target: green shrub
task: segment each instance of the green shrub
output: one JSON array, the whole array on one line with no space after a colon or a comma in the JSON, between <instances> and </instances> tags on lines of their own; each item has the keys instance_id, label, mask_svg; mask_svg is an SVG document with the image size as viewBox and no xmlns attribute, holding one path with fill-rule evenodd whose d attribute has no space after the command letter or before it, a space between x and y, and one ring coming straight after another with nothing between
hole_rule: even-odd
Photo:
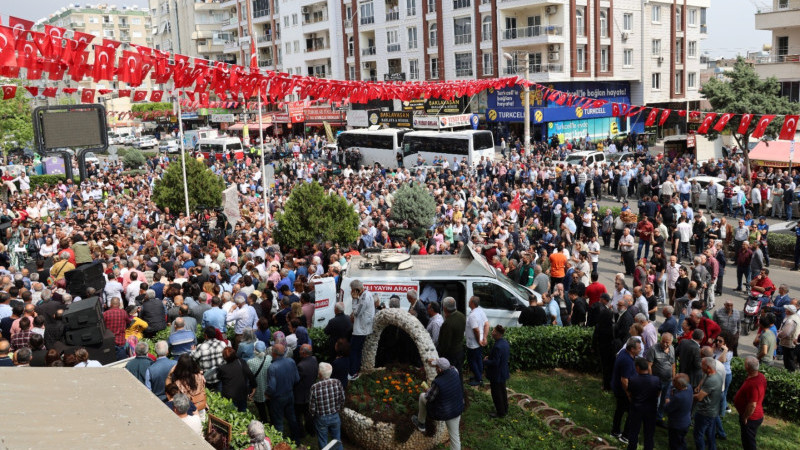
<instances>
[{"instance_id":1,"label":"green shrub","mask_svg":"<svg viewBox=\"0 0 800 450\"><path fill-rule=\"evenodd\" d=\"M221 394L210 390L206 390L208 413L213 415L231 424L232 430L232 437L230 445L232 449L243 449L249 447L250 443L247 434L247 427L252 420L257 420L256 416L249 410L243 413L239 412L229 399L222 397ZM265 433L274 446L281 442L285 442L289 444L295 449L290 440L286 439L282 434L269 424L265 422L264 427Z\"/></svg>"},{"instance_id":2,"label":"green shrub","mask_svg":"<svg viewBox=\"0 0 800 450\"><path fill-rule=\"evenodd\" d=\"M761 364L760 371L765 375L767 382L767 387L763 404L763 409L767 414L800 424L800 410L797 406L800 402L800 372L789 372L782 368L769 366ZM746 373L743 359L738 357L733 359L731 363L732 379L728 397L730 402L746 378Z\"/></svg>"},{"instance_id":3,"label":"green shrub","mask_svg":"<svg viewBox=\"0 0 800 450\"><path fill-rule=\"evenodd\" d=\"M144 175L148 172L142 169L133 169L131 170L126 170L121 173L121 175L125 176L132 175L130 176Z\"/></svg>"},{"instance_id":4,"label":"green shrub","mask_svg":"<svg viewBox=\"0 0 800 450\"><path fill-rule=\"evenodd\" d=\"M771 257L793 260L794 258L794 252L796 237L792 234L781 234L769 233L767 238L768 242L769 253Z\"/></svg>"},{"instance_id":5,"label":"green shrub","mask_svg":"<svg viewBox=\"0 0 800 450\"><path fill-rule=\"evenodd\" d=\"M47 184L51 187L66 179L65 175L34 175L30 177L31 183L31 190L34 190L46 184ZM79 184L81 179L78 177L74 177L73 180L74 183Z\"/></svg>"},{"instance_id":6,"label":"green shrub","mask_svg":"<svg viewBox=\"0 0 800 450\"><path fill-rule=\"evenodd\" d=\"M126 169L139 169L145 165L146 161L145 157L140 150L132 149L125 153L124 157L121 157L123 164Z\"/></svg>"},{"instance_id":7,"label":"green shrub","mask_svg":"<svg viewBox=\"0 0 800 450\"><path fill-rule=\"evenodd\" d=\"M606 210L611 209L612 213L613 216L616 217L620 215L621 211L621 207L615 207L599 207L599 212L601 219L606 216Z\"/></svg>"},{"instance_id":8,"label":"green shrub","mask_svg":"<svg viewBox=\"0 0 800 450\"><path fill-rule=\"evenodd\" d=\"M593 328L573 327L537 326L539 327L526 327L508 328L505 334L505 338L509 343L511 351L509 365L511 370L539 370L561 368L596 374L600 371L599 362L591 346Z\"/></svg>"}]
</instances>

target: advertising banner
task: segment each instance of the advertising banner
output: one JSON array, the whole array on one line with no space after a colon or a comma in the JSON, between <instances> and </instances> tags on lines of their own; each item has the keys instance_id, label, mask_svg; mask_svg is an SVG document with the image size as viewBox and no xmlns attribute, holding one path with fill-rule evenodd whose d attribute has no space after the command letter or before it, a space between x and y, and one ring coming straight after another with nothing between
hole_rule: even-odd
<instances>
[{"instance_id":1,"label":"advertising banner","mask_svg":"<svg viewBox=\"0 0 800 450\"><path fill-rule=\"evenodd\" d=\"M408 111L382 111L378 113L381 124L387 124L391 127L399 127L412 128L412 112Z\"/></svg>"}]
</instances>

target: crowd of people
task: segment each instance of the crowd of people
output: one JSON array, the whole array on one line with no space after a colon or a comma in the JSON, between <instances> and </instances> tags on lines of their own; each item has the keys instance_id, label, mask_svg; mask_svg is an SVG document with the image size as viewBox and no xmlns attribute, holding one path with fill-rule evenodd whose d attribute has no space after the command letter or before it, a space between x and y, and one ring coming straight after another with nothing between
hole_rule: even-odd
<instances>
[{"instance_id":1,"label":"crowd of people","mask_svg":"<svg viewBox=\"0 0 800 450\"><path fill-rule=\"evenodd\" d=\"M748 180L739 156L700 164L688 159L655 159L634 140L626 143L601 142L605 149L640 151L638 156L603 166L571 165L553 162L588 143L536 144L531 154L507 148L507 159L481 160L475 167L442 158L439 165L396 169L342 164L339 174L312 156L323 141L298 149L309 158L288 157L274 161L276 185L267 212L263 207L260 165L253 159L206 162L212 171L238 187L241 217L229 235L211 240L209 228L222 218L213 210L190 214L158 208L151 199L154 184L165 172L168 156L149 157L146 174L126 173L120 165L105 160L89 167L87 180L31 186L29 176L5 179L8 199L0 213L10 219L0 251L0 323L5 341L0 342L0 364L55 366L94 366L85 351L59 352L54 347L64 336L63 310L81 298L68 292L64 274L83 264L101 262L108 282L101 292L86 292L102 297L106 326L114 332L118 358L133 356L127 368L166 403L183 394L202 419L205 409L205 387L219 390L241 410L253 401L260 417L296 440L313 433L323 442L340 434L334 414L341 410L346 385L359 377L361 349L371 330L376 305L366 289L353 289L353 322L339 305L330 325L329 362L316 360L308 333L314 314L314 277L333 277L338 283L352 256L377 247L421 255L458 253L464 245L473 245L495 269L541 295L520 316L521 325L595 326L595 342L602 365L604 387L618 392L617 353L645 354L669 333L679 346L701 332L700 345L714 345L719 338L736 354L741 322L734 308L714 309L730 259L734 258L744 287L766 297L758 358L769 363L777 346L781 348L786 369L794 370L798 333L792 308L797 306L784 285L773 300L765 222L748 216L732 226L711 201L703 212L697 183L688 179L701 173L720 179L706 188L711 199L723 192L722 210L735 218L744 210L792 218L798 174L779 170L756 171ZM499 418L508 413L504 395L509 349L500 344L503 329L491 329L477 297L471 298L469 315L456 311L454 298L432 303L421 296L410 310L429 330L442 358L421 363L436 365L442 379L427 392L416 422L424 429L426 417L451 423L464 410L457 397L438 395L467 361L471 375L468 383L479 387L488 378ZM321 241L302 248L282 248L273 240L270 217L282 208L294 185L316 180L330 193L346 198L360 217L360 239L348 245ZM407 182L426 184L436 201L435 225L421 238L393 238L397 224L390 215L395 189ZM608 293L599 280L600 253L617 251L625 269ZM155 362L142 341L169 327L169 339L155 343ZM621 214L603 213L599 201L612 197L623 203ZM490 333L499 336L488 360L483 357ZM194 330L201 326L205 340L198 342ZM187 414L180 396L176 413ZM234 327L234 339L226 340L227 327ZM660 308L665 322L654 328ZM617 421L614 432L627 437ZM631 337L643 348L630 347Z\"/></svg>"}]
</instances>

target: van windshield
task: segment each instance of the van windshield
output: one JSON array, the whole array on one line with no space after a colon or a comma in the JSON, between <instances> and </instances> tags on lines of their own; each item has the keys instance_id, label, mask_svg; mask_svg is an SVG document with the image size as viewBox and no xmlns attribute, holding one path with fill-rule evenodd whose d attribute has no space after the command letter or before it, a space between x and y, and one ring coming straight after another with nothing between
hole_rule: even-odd
<instances>
[{"instance_id":1,"label":"van windshield","mask_svg":"<svg viewBox=\"0 0 800 450\"><path fill-rule=\"evenodd\" d=\"M506 289L514 291L525 301L527 301L531 295L535 295L530 291L526 288L515 282L499 271L495 270L495 274L498 280L503 284Z\"/></svg>"}]
</instances>

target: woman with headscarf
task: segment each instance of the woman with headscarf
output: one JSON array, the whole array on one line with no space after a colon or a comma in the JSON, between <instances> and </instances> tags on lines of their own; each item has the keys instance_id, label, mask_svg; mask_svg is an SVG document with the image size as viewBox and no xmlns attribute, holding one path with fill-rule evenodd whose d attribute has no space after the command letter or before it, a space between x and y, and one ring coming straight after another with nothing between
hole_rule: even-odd
<instances>
[{"instance_id":1,"label":"woman with headscarf","mask_svg":"<svg viewBox=\"0 0 800 450\"><path fill-rule=\"evenodd\" d=\"M250 422L247 428L248 436L250 440L251 446L246 448L245 450L272 450L272 445L270 439L266 436L263 423L255 420Z\"/></svg>"},{"instance_id":2,"label":"woman with headscarf","mask_svg":"<svg viewBox=\"0 0 800 450\"><path fill-rule=\"evenodd\" d=\"M284 356L286 358L292 358L293 353L291 348L288 346L287 341L285 334L281 331L276 331L273 335L273 339L272 346L280 344L284 346L286 352Z\"/></svg>"},{"instance_id":3,"label":"woman with headscarf","mask_svg":"<svg viewBox=\"0 0 800 450\"><path fill-rule=\"evenodd\" d=\"M198 363L193 359L189 353L179 356L177 363L169 373L165 385L175 383L181 392L189 396L192 402L198 409L201 420L205 421L207 404L206 397L206 388L205 379Z\"/></svg>"},{"instance_id":4,"label":"woman with headscarf","mask_svg":"<svg viewBox=\"0 0 800 450\"><path fill-rule=\"evenodd\" d=\"M253 329L249 328L244 328L243 334L242 341L240 341L236 352L237 357L242 358L245 362L253 357L254 347L257 341L258 341L256 337Z\"/></svg>"},{"instance_id":5,"label":"woman with headscarf","mask_svg":"<svg viewBox=\"0 0 800 450\"><path fill-rule=\"evenodd\" d=\"M313 345L308 332L307 328L303 326L300 326L296 328L294 333L297 338L297 346L299 347L305 344Z\"/></svg>"},{"instance_id":6,"label":"woman with headscarf","mask_svg":"<svg viewBox=\"0 0 800 450\"><path fill-rule=\"evenodd\" d=\"M246 362L256 380L255 387L255 391L253 398L255 404L258 412L259 418L262 422L266 422L268 419L266 403L266 392L268 381L268 369L272 361L272 357L267 352L267 347L265 343L259 340L255 343L253 357Z\"/></svg>"}]
</instances>

